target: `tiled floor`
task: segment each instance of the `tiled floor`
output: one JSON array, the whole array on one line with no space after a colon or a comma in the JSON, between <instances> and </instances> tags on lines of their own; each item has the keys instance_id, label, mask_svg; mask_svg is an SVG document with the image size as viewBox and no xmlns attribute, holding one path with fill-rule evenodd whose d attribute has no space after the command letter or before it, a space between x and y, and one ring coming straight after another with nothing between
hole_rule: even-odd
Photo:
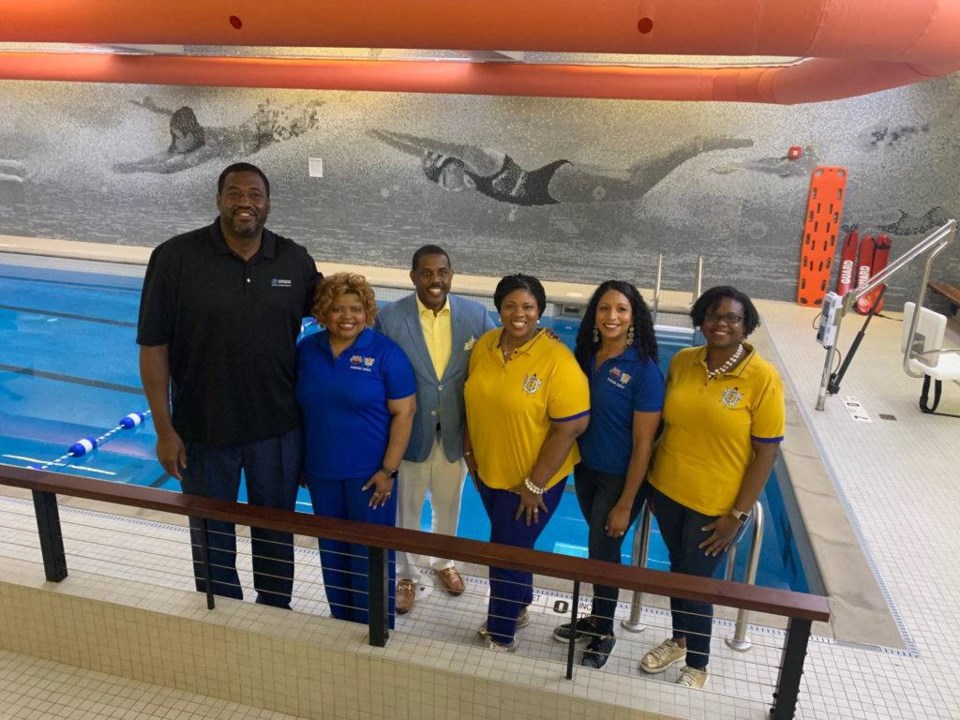
<instances>
[{"instance_id":1,"label":"tiled floor","mask_svg":"<svg viewBox=\"0 0 960 720\"><path fill-rule=\"evenodd\" d=\"M812 642L801 697L801 718L888 720L960 717L960 688L955 678L960 656L960 574L956 568L960 541L952 518L960 498L960 420L922 415L916 407L920 383L901 372L899 315L875 320L839 394L858 398L872 422L855 421L838 398L829 398L823 413L813 409L825 353L814 341L814 311L782 303L759 303L765 327L776 347L774 358L799 400L804 416L868 555L910 642L906 652L854 647L823 639ZM93 706L79 691L67 693L65 687L110 686L109 697L128 698L132 687L152 702L138 717L217 717L229 704L211 701L209 714L188 714L194 710L174 708L169 703L205 702L181 694L30 659L0 654L0 717L126 717L131 707ZM736 656L717 642L712 691L737 696L735 700L708 693L703 707L689 709L692 717L762 717L769 690L761 686L776 678L769 670L778 657L779 631L755 632L756 649L746 657ZM464 597L453 600L434 590L399 627L400 632L435 634L463 643L475 643L475 628L483 618L485 581L473 579ZM154 559L135 564L144 581L190 589L184 572L185 534L182 529L140 524L133 536ZM89 512L64 512L65 522L97 525L85 532L97 539L71 558L71 569L101 573L104 561L115 566L125 560L111 556L109 532L124 532L130 550L130 521L101 518ZM615 657L603 672L633 677L637 682L660 683L674 679L669 671L660 679L639 679L634 667L645 647L660 640L669 619L661 609L647 609L643 619L654 626L637 639L622 633ZM563 661L564 647L548 639L557 618L551 608L555 596L544 590L535 605L531 627L522 632L522 657L558 663ZM326 613L314 552L301 548L298 563L301 570L296 610ZM32 508L17 501L1 500L0 513L23 516L26 528L32 523ZM960 413L960 387L952 383L944 389L944 411ZM841 346L845 349L859 325L858 317L846 318ZM237 718L281 716L237 707L231 705L229 713ZM12 541L7 546L22 559L32 538ZM64 715L67 695L80 699L71 715ZM10 707L41 713L4 715ZM170 557L170 542L181 545L180 556ZM170 715L172 708L186 715Z\"/></svg>"}]
</instances>

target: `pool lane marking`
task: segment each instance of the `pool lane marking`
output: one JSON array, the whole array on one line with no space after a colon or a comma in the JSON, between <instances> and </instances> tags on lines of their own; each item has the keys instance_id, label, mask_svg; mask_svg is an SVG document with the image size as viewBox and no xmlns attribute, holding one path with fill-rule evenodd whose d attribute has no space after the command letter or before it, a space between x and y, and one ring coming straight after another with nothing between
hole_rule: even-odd
<instances>
[{"instance_id":1,"label":"pool lane marking","mask_svg":"<svg viewBox=\"0 0 960 720\"><path fill-rule=\"evenodd\" d=\"M72 465L65 463L53 462L48 465L81 472L99 473L110 476L117 476L116 472ZM3 454L2 457L12 459L28 462L45 464L49 462L47 461L30 457L8 454Z\"/></svg>"},{"instance_id":2,"label":"pool lane marking","mask_svg":"<svg viewBox=\"0 0 960 720\"><path fill-rule=\"evenodd\" d=\"M128 386L120 384L101 381L39 370L32 368L9 365L0 363L0 372L9 372L46 379L121 392L143 396L143 387Z\"/></svg>"},{"instance_id":3,"label":"pool lane marking","mask_svg":"<svg viewBox=\"0 0 960 720\"><path fill-rule=\"evenodd\" d=\"M66 319L76 320L97 323L115 326L135 328L138 324L133 322L94 317L77 314L34 308L10 305L4 304L0 304L0 309L17 312L34 314Z\"/></svg>"}]
</instances>

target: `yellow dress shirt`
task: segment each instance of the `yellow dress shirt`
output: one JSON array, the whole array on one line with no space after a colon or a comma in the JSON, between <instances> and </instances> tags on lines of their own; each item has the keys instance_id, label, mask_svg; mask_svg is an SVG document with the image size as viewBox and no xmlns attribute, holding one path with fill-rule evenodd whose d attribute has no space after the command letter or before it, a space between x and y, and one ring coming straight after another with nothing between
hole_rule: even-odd
<instances>
[{"instance_id":1,"label":"yellow dress shirt","mask_svg":"<svg viewBox=\"0 0 960 720\"><path fill-rule=\"evenodd\" d=\"M448 298L439 313L435 315L433 311L427 307L416 297L420 320L426 346L438 379L442 378L450 359L452 348L452 333L450 303Z\"/></svg>"}]
</instances>

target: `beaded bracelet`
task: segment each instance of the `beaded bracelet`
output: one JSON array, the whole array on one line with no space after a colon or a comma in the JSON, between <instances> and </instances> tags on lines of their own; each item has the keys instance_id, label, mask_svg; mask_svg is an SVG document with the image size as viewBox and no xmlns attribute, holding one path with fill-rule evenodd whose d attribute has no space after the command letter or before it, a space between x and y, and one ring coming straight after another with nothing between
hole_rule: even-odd
<instances>
[{"instance_id":1,"label":"beaded bracelet","mask_svg":"<svg viewBox=\"0 0 960 720\"><path fill-rule=\"evenodd\" d=\"M546 491L546 489L538 486L532 482L530 478L528 477L524 479L524 484L527 490L536 495L539 496L543 495Z\"/></svg>"}]
</instances>

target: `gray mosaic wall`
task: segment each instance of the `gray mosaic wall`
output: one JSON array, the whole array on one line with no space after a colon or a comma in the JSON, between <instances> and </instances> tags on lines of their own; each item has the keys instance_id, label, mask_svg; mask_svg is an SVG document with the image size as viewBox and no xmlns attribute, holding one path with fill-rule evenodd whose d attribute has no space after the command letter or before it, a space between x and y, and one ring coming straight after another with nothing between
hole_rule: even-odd
<instances>
[{"instance_id":1,"label":"gray mosaic wall","mask_svg":"<svg viewBox=\"0 0 960 720\"><path fill-rule=\"evenodd\" d=\"M0 233L149 246L215 218L215 179L225 164L243 158L260 165L272 179L273 206L269 227L306 244L318 260L405 267L414 248L428 241L446 246L460 271L496 275L522 269L544 278L594 282L615 276L651 286L656 254L664 253L667 288L690 288L697 254L705 257L705 283L733 282L757 297L787 300L795 298L801 230L811 170L818 164L846 166L851 174L842 224L891 234L894 258L960 209L958 184L960 79L950 78L862 98L801 107L695 103L572 100L50 83L0 82ZM920 266L898 276L886 296L892 308L917 291ZM955 246L936 264L935 279L960 281L960 248ZM308 158L322 158L323 178L308 176ZM786 160L788 147L803 146L801 160ZM505 154L517 164L501 174Z\"/></svg>"}]
</instances>

